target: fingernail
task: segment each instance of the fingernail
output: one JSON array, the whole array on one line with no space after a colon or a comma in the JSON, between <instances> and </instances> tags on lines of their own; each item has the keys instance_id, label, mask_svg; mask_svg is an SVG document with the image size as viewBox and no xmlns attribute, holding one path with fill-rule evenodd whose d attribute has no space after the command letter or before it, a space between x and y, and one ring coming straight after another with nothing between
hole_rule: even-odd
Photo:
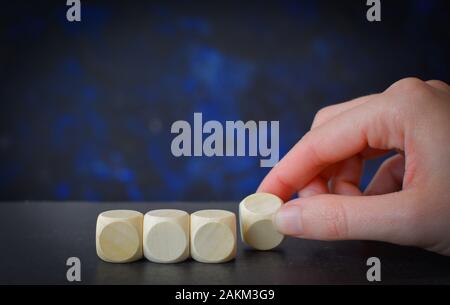
<instances>
[{"instance_id":1,"label":"fingernail","mask_svg":"<svg viewBox=\"0 0 450 305\"><path fill-rule=\"evenodd\" d=\"M303 233L301 221L301 208L297 205L284 205L275 215L274 222L276 227L279 232L286 235L290 235L297 236Z\"/></svg>"}]
</instances>

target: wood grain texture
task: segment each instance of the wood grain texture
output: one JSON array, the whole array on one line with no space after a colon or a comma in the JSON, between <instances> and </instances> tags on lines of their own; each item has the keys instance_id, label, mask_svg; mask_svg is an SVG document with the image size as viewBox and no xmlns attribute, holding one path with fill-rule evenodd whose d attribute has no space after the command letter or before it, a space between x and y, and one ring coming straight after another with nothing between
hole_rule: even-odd
<instances>
[{"instance_id":1,"label":"wood grain texture","mask_svg":"<svg viewBox=\"0 0 450 305\"><path fill-rule=\"evenodd\" d=\"M229 261L235 258L237 249L236 246L236 217L233 212L222 210L202 210L196 212L191 215L191 257L198 261L205 263L221 263Z\"/></svg>"},{"instance_id":2,"label":"wood grain texture","mask_svg":"<svg viewBox=\"0 0 450 305\"><path fill-rule=\"evenodd\" d=\"M97 219L96 232L96 247L97 255L104 261L115 263L123 263L135 261L141 259L143 255L142 240L143 214L139 212L130 210L111 210L100 213Z\"/></svg>"},{"instance_id":3,"label":"wood grain texture","mask_svg":"<svg viewBox=\"0 0 450 305\"><path fill-rule=\"evenodd\" d=\"M148 260L159 263L177 263L185 260L189 257L190 223L190 218L188 213L182 210L168 209L162 209L150 211L144 216L144 230L143 241L144 255Z\"/></svg>"},{"instance_id":4,"label":"wood grain texture","mask_svg":"<svg viewBox=\"0 0 450 305\"><path fill-rule=\"evenodd\" d=\"M284 236L275 229L272 219L277 210L282 206L283 201L275 195L266 193L255 193L242 200L239 206L240 228L242 241L253 248L260 250L268 250L276 247L281 243L284 238Z\"/></svg>"}]
</instances>

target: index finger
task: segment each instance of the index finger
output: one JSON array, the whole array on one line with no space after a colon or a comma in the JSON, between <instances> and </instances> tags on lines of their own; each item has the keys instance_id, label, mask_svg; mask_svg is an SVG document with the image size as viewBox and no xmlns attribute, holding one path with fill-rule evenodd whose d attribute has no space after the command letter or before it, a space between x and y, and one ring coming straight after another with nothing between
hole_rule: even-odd
<instances>
[{"instance_id":1,"label":"index finger","mask_svg":"<svg viewBox=\"0 0 450 305\"><path fill-rule=\"evenodd\" d=\"M393 126L394 122L392 118L395 113L391 113L393 98L390 94L380 94L375 99L388 103L390 107L385 107L376 101L360 105L343 112L325 123L309 131L305 135L268 174L262 182L257 191L272 193L286 201L291 199L292 195L305 186L324 169L328 166L353 156L361 152L369 146L378 149L389 149L396 148L403 149L402 132L397 125Z\"/></svg>"}]
</instances>

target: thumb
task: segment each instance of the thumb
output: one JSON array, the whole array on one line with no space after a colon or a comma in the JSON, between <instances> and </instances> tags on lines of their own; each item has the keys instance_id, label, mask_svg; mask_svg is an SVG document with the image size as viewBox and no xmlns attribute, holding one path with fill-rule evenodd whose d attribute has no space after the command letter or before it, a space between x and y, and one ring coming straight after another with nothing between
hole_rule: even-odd
<instances>
[{"instance_id":1,"label":"thumb","mask_svg":"<svg viewBox=\"0 0 450 305\"><path fill-rule=\"evenodd\" d=\"M330 240L357 239L362 240L378 240L407 245L414 244L414 238L417 228L412 206L408 199L414 196L406 196L405 191L383 195L373 196L352 196L332 195L328 194L296 199L285 204L277 213L274 218L275 225L280 233L307 239Z\"/></svg>"}]
</instances>

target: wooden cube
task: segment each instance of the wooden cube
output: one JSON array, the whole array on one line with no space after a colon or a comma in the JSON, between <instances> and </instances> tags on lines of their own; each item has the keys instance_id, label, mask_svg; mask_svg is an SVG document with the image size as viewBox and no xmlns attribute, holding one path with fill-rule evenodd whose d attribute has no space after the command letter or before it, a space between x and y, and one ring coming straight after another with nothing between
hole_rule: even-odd
<instances>
[{"instance_id":1,"label":"wooden cube","mask_svg":"<svg viewBox=\"0 0 450 305\"><path fill-rule=\"evenodd\" d=\"M239 206L240 226L241 237L243 242L252 247L259 250L268 250L276 247L283 241L284 236L275 229L272 218L276 212L282 205L283 201L275 195L267 193L255 193L242 200Z\"/></svg>"},{"instance_id":2,"label":"wooden cube","mask_svg":"<svg viewBox=\"0 0 450 305\"><path fill-rule=\"evenodd\" d=\"M189 214L184 211L171 209L152 210L144 215L144 221L143 241L144 255L148 260L159 263L174 263L183 261L189 257L189 227L190 219Z\"/></svg>"},{"instance_id":3,"label":"wooden cube","mask_svg":"<svg viewBox=\"0 0 450 305\"><path fill-rule=\"evenodd\" d=\"M142 241L143 219L143 214L139 212L130 210L110 210L102 213L98 216L96 228L96 247L97 255L104 261L115 263L122 263L135 261L143 257Z\"/></svg>"},{"instance_id":4,"label":"wooden cube","mask_svg":"<svg viewBox=\"0 0 450 305\"><path fill-rule=\"evenodd\" d=\"M236 217L234 213L222 210L202 210L191 214L191 224L190 228L191 240L191 257L198 261L205 263L220 263L232 260L236 255Z\"/></svg>"}]
</instances>

